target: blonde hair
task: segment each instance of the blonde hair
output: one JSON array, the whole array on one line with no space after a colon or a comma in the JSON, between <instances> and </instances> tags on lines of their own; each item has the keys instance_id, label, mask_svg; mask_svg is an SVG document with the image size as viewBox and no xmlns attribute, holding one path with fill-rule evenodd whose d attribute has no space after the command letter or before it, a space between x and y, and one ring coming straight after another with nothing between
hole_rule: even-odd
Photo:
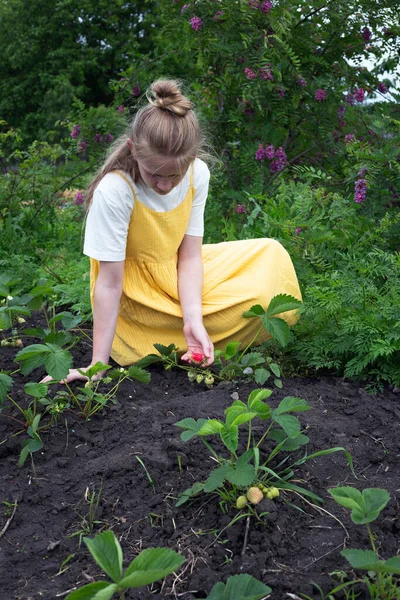
<instances>
[{"instance_id":1,"label":"blonde hair","mask_svg":"<svg viewBox=\"0 0 400 600\"><path fill-rule=\"evenodd\" d=\"M180 92L180 84L176 80L161 79L156 81L151 85L146 94L148 104L138 110L126 132L115 141L105 162L99 171L87 187L86 196L87 207L89 207L95 190L100 181L107 173L117 170L128 172L137 184L139 173L137 163L135 159L144 160L159 156L174 161L175 166L179 173L185 173L195 158L200 157L204 158L208 155L205 149L205 139L191 101ZM134 158L128 143L128 139L133 141L135 152Z\"/></svg>"}]
</instances>

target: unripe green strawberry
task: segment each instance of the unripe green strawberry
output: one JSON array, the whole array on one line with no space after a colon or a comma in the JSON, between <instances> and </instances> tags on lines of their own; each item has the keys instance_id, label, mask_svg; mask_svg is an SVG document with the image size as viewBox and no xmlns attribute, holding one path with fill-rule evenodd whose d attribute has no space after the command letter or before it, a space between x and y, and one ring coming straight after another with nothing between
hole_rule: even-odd
<instances>
[{"instance_id":1,"label":"unripe green strawberry","mask_svg":"<svg viewBox=\"0 0 400 600\"><path fill-rule=\"evenodd\" d=\"M241 510L246 507L247 503L247 497L243 495L242 495L238 497L236 501L236 508L237 508Z\"/></svg>"},{"instance_id":2,"label":"unripe green strawberry","mask_svg":"<svg viewBox=\"0 0 400 600\"><path fill-rule=\"evenodd\" d=\"M19 324L23 324L27 322L26 321L24 318L20 317L18 317L17 320Z\"/></svg>"},{"instance_id":3,"label":"unripe green strawberry","mask_svg":"<svg viewBox=\"0 0 400 600\"><path fill-rule=\"evenodd\" d=\"M200 384L203 381L204 377L202 374L197 374L196 377L196 382Z\"/></svg>"},{"instance_id":4,"label":"unripe green strawberry","mask_svg":"<svg viewBox=\"0 0 400 600\"><path fill-rule=\"evenodd\" d=\"M214 377L210 374L208 375L206 375L204 380L205 384L209 386L213 385L214 381Z\"/></svg>"},{"instance_id":5,"label":"unripe green strawberry","mask_svg":"<svg viewBox=\"0 0 400 600\"><path fill-rule=\"evenodd\" d=\"M279 497L280 493L279 489L275 487L271 487L270 489L270 493L271 493L273 498Z\"/></svg>"},{"instance_id":6,"label":"unripe green strawberry","mask_svg":"<svg viewBox=\"0 0 400 600\"><path fill-rule=\"evenodd\" d=\"M9 345L8 341L4 339L0 342L1 347L5 347Z\"/></svg>"},{"instance_id":7,"label":"unripe green strawberry","mask_svg":"<svg viewBox=\"0 0 400 600\"><path fill-rule=\"evenodd\" d=\"M196 377L196 373L192 371L188 371L188 377L190 381L194 381Z\"/></svg>"},{"instance_id":8,"label":"unripe green strawberry","mask_svg":"<svg viewBox=\"0 0 400 600\"><path fill-rule=\"evenodd\" d=\"M261 490L257 487L252 487L247 490L247 498L251 503L255 505L262 501L264 497L264 496Z\"/></svg>"},{"instance_id":9,"label":"unripe green strawberry","mask_svg":"<svg viewBox=\"0 0 400 600\"><path fill-rule=\"evenodd\" d=\"M274 498L273 493L272 494L271 489L269 489L266 494L266 497L271 500Z\"/></svg>"}]
</instances>

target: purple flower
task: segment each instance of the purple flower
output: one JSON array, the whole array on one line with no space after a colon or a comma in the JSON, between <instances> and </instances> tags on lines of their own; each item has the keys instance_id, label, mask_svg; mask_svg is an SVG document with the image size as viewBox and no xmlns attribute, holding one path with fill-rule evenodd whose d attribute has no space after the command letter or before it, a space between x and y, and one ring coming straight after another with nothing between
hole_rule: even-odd
<instances>
[{"instance_id":1,"label":"purple flower","mask_svg":"<svg viewBox=\"0 0 400 600\"><path fill-rule=\"evenodd\" d=\"M81 129L80 125L76 124L78 125L74 125L72 129L70 134L71 138L75 139L79 137Z\"/></svg>"},{"instance_id":2,"label":"purple flower","mask_svg":"<svg viewBox=\"0 0 400 600\"><path fill-rule=\"evenodd\" d=\"M140 95L141 91L140 85L138 84L137 84L133 87L132 91L132 95L135 97L138 97Z\"/></svg>"},{"instance_id":3,"label":"purple flower","mask_svg":"<svg viewBox=\"0 0 400 600\"><path fill-rule=\"evenodd\" d=\"M360 103L363 102L365 94L365 90L362 88L358 88L355 93L354 96L355 100Z\"/></svg>"},{"instance_id":4,"label":"purple flower","mask_svg":"<svg viewBox=\"0 0 400 600\"><path fill-rule=\"evenodd\" d=\"M282 97L280 98L284 98L285 97L285 93L286 93L284 89L282 88L277 88L277 93Z\"/></svg>"},{"instance_id":5,"label":"purple flower","mask_svg":"<svg viewBox=\"0 0 400 600\"><path fill-rule=\"evenodd\" d=\"M367 171L367 168L366 167L362 167L359 172L358 175L361 179L362 178L366 175Z\"/></svg>"},{"instance_id":6,"label":"purple flower","mask_svg":"<svg viewBox=\"0 0 400 600\"><path fill-rule=\"evenodd\" d=\"M355 98L354 94L348 93L345 99L346 103L347 103L351 106L353 106L355 103Z\"/></svg>"},{"instance_id":7,"label":"purple flower","mask_svg":"<svg viewBox=\"0 0 400 600\"><path fill-rule=\"evenodd\" d=\"M273 146L271 145L265 147L265 152L266 158L270 159L270 160L274 158L275 154L275 150Z\"/></svg>"},{"instance_id":8,"label":"purple flower","mask_svg":"<svg viewBox=\"0 0 400 600\"><path fill-rule=\"evenodd\" d=\"M362 36L365 41L370 41L372 35L370 30L368 27L364 27L362 30Z\"/></svg>"},{"instance_id":9,"label":"purple flower","mask_svg":"<svg viewBox=\"0 0 400 600\"><path fill-rule=\"evenodd\" d=\"M103 138L102 138L101 134L97 133L94 136L94 141L97 143L101 143L101 142Z\"/></svg>"},{"instance_id":10,"label":"purple flower","mask_svg":"<svg viewBox=\"0 0 400 600\"><path fill-rule=\"evenodd\" d=\"M298 235L302 232L303 228L299 227L298 226L295 230L295 234Z\"/></svg>"},{"instance_id":11,"label":"purple flower","mask_svg":"<svg viewBox=\"0 0 400 600\"><path fill-rule=\"evenodd\" d=\"M266 0L261 4L260 9L263 13L268 14L268 13L272 8L272 3L268 0Z\"/></svg>"},{"instance_id":12,"label":"purple flower","mask_svg":"<svg viewBox=\"0 0 400 600\"><path fill-rule=\"evenodd\" d=\"M186 11L186 10L190 8L190 4L184 4L182 7L181 11L181 15L183 15Z\"/></svg>"},{"instance_id":13,"label":"purple flower","mask_svg":"<svg viewBox=\"0 0 400 600\"><path fill-rule=\"evenodd\" d=\"M82 192L77 192L77 193L74 198L74 205L82 205L84 202L84 196Z\"/></svg>"},{"instance_id":14,"label":"purple flower","mask_svg":"<svg viewBox=\"0 0 400 600\"><path fill-rule=\"evenodd\" d=\"M80 152L84 151L87 147L87 142L84 140L83 140L79 143L78 148L78 152Z\"/></svg>"},{"instance_id":15,"label":"purple flower","mask_svg":"<svg viewBox=\"0 0 400 600\"><path fill-rule=\"evenodd\" d=\"M284 169L287 164L287 156L285 152L282 147L280 147L276 150L275 155L275 160L272 161L270 165L270 169L272 173L278 172Z\"/></svg>"},{"instance_id":16,"label":"purple flower","mask_svg":"<svg viewBox=\"0 0 400 600\"><path fill-rule=\"evenodd\" d=\"M107 133L104 139L106 140L104 141L108 143L110 142L114 141L112 140L114 139L112 134L108 133Z\"/></svg>"},{"instance_id":17,"label":"purple flower","mask_svg":"<svg viewBox=\"0 0 400 600\"><path fill-rule=\"evenodd\" d=\"M315 99L318 101L323 101L325 100L327 95L326 92L327 91L322 90L324 89L318 88L315 93Z\"/></svg>"},{"instance_id":18,"label":"purple flower","mask_svg":"<svg viewBox=\"0 0 400 600\"><path fill-rule=\"evenodd\" d=\"M303 78L302 77L297 79L297 84L301 87L306 87L307 83L307 81Z\"/></svg>"},{"instance_id":19,"label":"purple flower","mask_svg":"<svg viewBox=\"0 0 400 600\"><path fill-rule=\"evenodd\" d=\"M245 213L247 212L247 208L245 204L238 204L236 208L236 213L241 214Z\"/></svg>"},{"instance_id":20,"label":"purple flower","mask_svg":"<svg viewBox=\"0 0 400 600\"><path fill-rule=\"evenodd\" d=\"M201 18L197 16L193 16L189 21L190 24L193 30L198 31L202 28L203 24L203 22Z\"/></svg>"},{"instance_id":21,"label":"purple flower","mask_svg":"<svg viewBox=\"0 0 400 600\"><path fill-rule=\"evenodd\" d=\"M248 80L253 80L257 78L257 74L250 68L246 67L244 70L246 76Z\"/></svg>"},{"instance_id":22,"label":"purple flower","mask_svg":"<svg viewBox=\"0 0 400 600\"><path fill-rule=\"evenodd\" d=\"M123 105L119 105L117 108L117 111L122 114L124 113L125 107Z\"/></svg>"},{"instance_id":23,"label":"purple flower","mask_svg":"<svg viewBox=\"0 0 400 600\"><path fill-rule=\"evenodd\" d=\"M275 156L275 150L273 145L269 145L264 148L262 144L259 144L259 146L256 152L255 157L256 160L265 160L266 158L270 160L274 158Z\"/></svg>"},{"instance_id":24,"label":"purple flower","mask_svg":"<svg viewBox=\"0 0 400 600\"><path fill-rule=\"evenodd\" d=\"M258 0L248 0L248 6L251 8L258 9L260 4L260 1Z\"/></svg>"},{"instance_id":25,"label":"purple flower","mask_svg":"<svg viewBox=\"0 0 400 600\"><path fill-rule=\"evenodd\" d=\"M355 139L355 137L354 133L349 133L351 134L346 134L345 137L345 143L348 143Z\"/></svg>"},{"instance_id":26,"label":"purple flower","mask_svg":"<svg viewBox=\"0 0 400 600\"><path fill-rule=\"evenodd\" d=\"M266 67L268 68L260 68L259 71L259 75L261 79L265 81L272 80L273 78L272 71L271 73L270 67Z\"/></svg>"},{"instance_id":27,"label":"purple flower","mask_svg":"<svg viewBox=\"0 0 400 600\"><path fill-rule=\"evenodd\" d=\"M338 107L337 114L339 119L341 119L346 112L347 111L347 107L345 105L341 105Z\"/></svg>"},{"instance_id":28,"label":"purple flower","mask_svg":"<svg viewBox=\"0 0 400 600\"><path fill-rule=\"evenodd\" d=\"M367 187L367 183L365 179L358 179L355 183L355 185L354 202L359 203L361 203L365 201L366 197Z\"/></svg>"},{"instance_id":29,"label":"purple flower","mask_svg":"<svg viewBox=\"0 0 400 600\"><path fill-rule=\"evenodd\" d=\"M380 82L377 87L378 91L382 93L382 94L386 94L388 90L388 88L386 84L382 82Z\"/></svg>"},{"instance_id":30,"label":"purple flower","mask_svg":"<svg viewBox=\"0 0 400 600\"><path fill-rule=\"evenodd\" d=\"M262 144L260 143L258 148L255 154L255 159L261 161L265 159L266 158L266 154Z\"/></svg>"},{"instance_id":31,"label":"purple flower","mask_svg":"<svg viewBox=\"0 0 400 600\"><path fill-rule=\"evenodd\" d=\"M223 12L221 11L217 11L215 15L213 16L213 20L215 21L219 21L221 16L223 16Z\"/></svg>"}]
</instances>

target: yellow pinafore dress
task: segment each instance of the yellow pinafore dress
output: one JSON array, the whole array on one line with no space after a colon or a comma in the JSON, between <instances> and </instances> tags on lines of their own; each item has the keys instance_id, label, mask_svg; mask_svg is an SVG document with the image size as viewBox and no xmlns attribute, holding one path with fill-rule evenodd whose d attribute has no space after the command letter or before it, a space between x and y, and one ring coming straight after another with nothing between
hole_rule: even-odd
<instances>
[{"instance_id":1,"label":"yellow pinafore dress","mask_svg":"<svg viewBox=\"0 0 400 600\"><path fill-rule=\"evenodd\" d=\"M155 351L154 342L167 346L173 342L182 353L187 350L183 330L182 314L178 294L177 269L177 253L188 226L193 198L195 193L192 168L189 188L185 198L178 206L167 212L157 212L140 202L129 180L123 173L117 172L130 185L134 199L134 205L129 224L121 301L111 356L120 366L126 366ZM222 348L230 341L240 341L244 347L251 341L259 327L259 319L243 319L242 314L256 303L266 307L274 296L283 292L301 299L297 278L289 255L280 243L273 239L265 238L204 245L202 250L204 271L203 292L203 320L205 328L216 348ZM97 260L91 258L91 295L93 304L94 288L99 266ZM283 315L290 326L297 322L296 310ZM256 341L260 343L270 337L266 331Z\"/></svg>"}]
</instances>

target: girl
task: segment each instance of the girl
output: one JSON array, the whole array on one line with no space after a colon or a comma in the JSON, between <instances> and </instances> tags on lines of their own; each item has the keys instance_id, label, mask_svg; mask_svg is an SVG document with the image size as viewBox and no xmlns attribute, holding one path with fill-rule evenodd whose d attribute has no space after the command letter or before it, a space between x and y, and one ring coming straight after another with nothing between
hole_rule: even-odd
<instances>
[{"instance_id":1,"label":"girl","mask_svg":"<svg viewBox=\"0 0 400 600\"><path fill-rule=\"evenodd\" d=\"M200 157L204 154L204 141L197 118L191 103L181 92L176 81L158 80L152 85L148 94L149 103L137 113L127 133L117 141L116 147L88 188L87 196L88 208L84 252L91 260L91 294L94 324L92 365L100 360L107 365L110 355L119 365L126 366L154 351L153 343L174 344L183 352L182 360L191 361L195 353L204 355L205 367L213 362L214 346L223 347L230 339L249 344L258 326L255 319L242 319L243 312L255 304L267 306L272 297L279 293L288 293L300 299L300 292L290 256L277 241L270 239L245 240L202 246L203 218L210 174L207 166ZM86 378L73 368L66 382ZM294 324L298 317L293 311L284 315L289 324Z\"/></svg>"}]
</instances>

